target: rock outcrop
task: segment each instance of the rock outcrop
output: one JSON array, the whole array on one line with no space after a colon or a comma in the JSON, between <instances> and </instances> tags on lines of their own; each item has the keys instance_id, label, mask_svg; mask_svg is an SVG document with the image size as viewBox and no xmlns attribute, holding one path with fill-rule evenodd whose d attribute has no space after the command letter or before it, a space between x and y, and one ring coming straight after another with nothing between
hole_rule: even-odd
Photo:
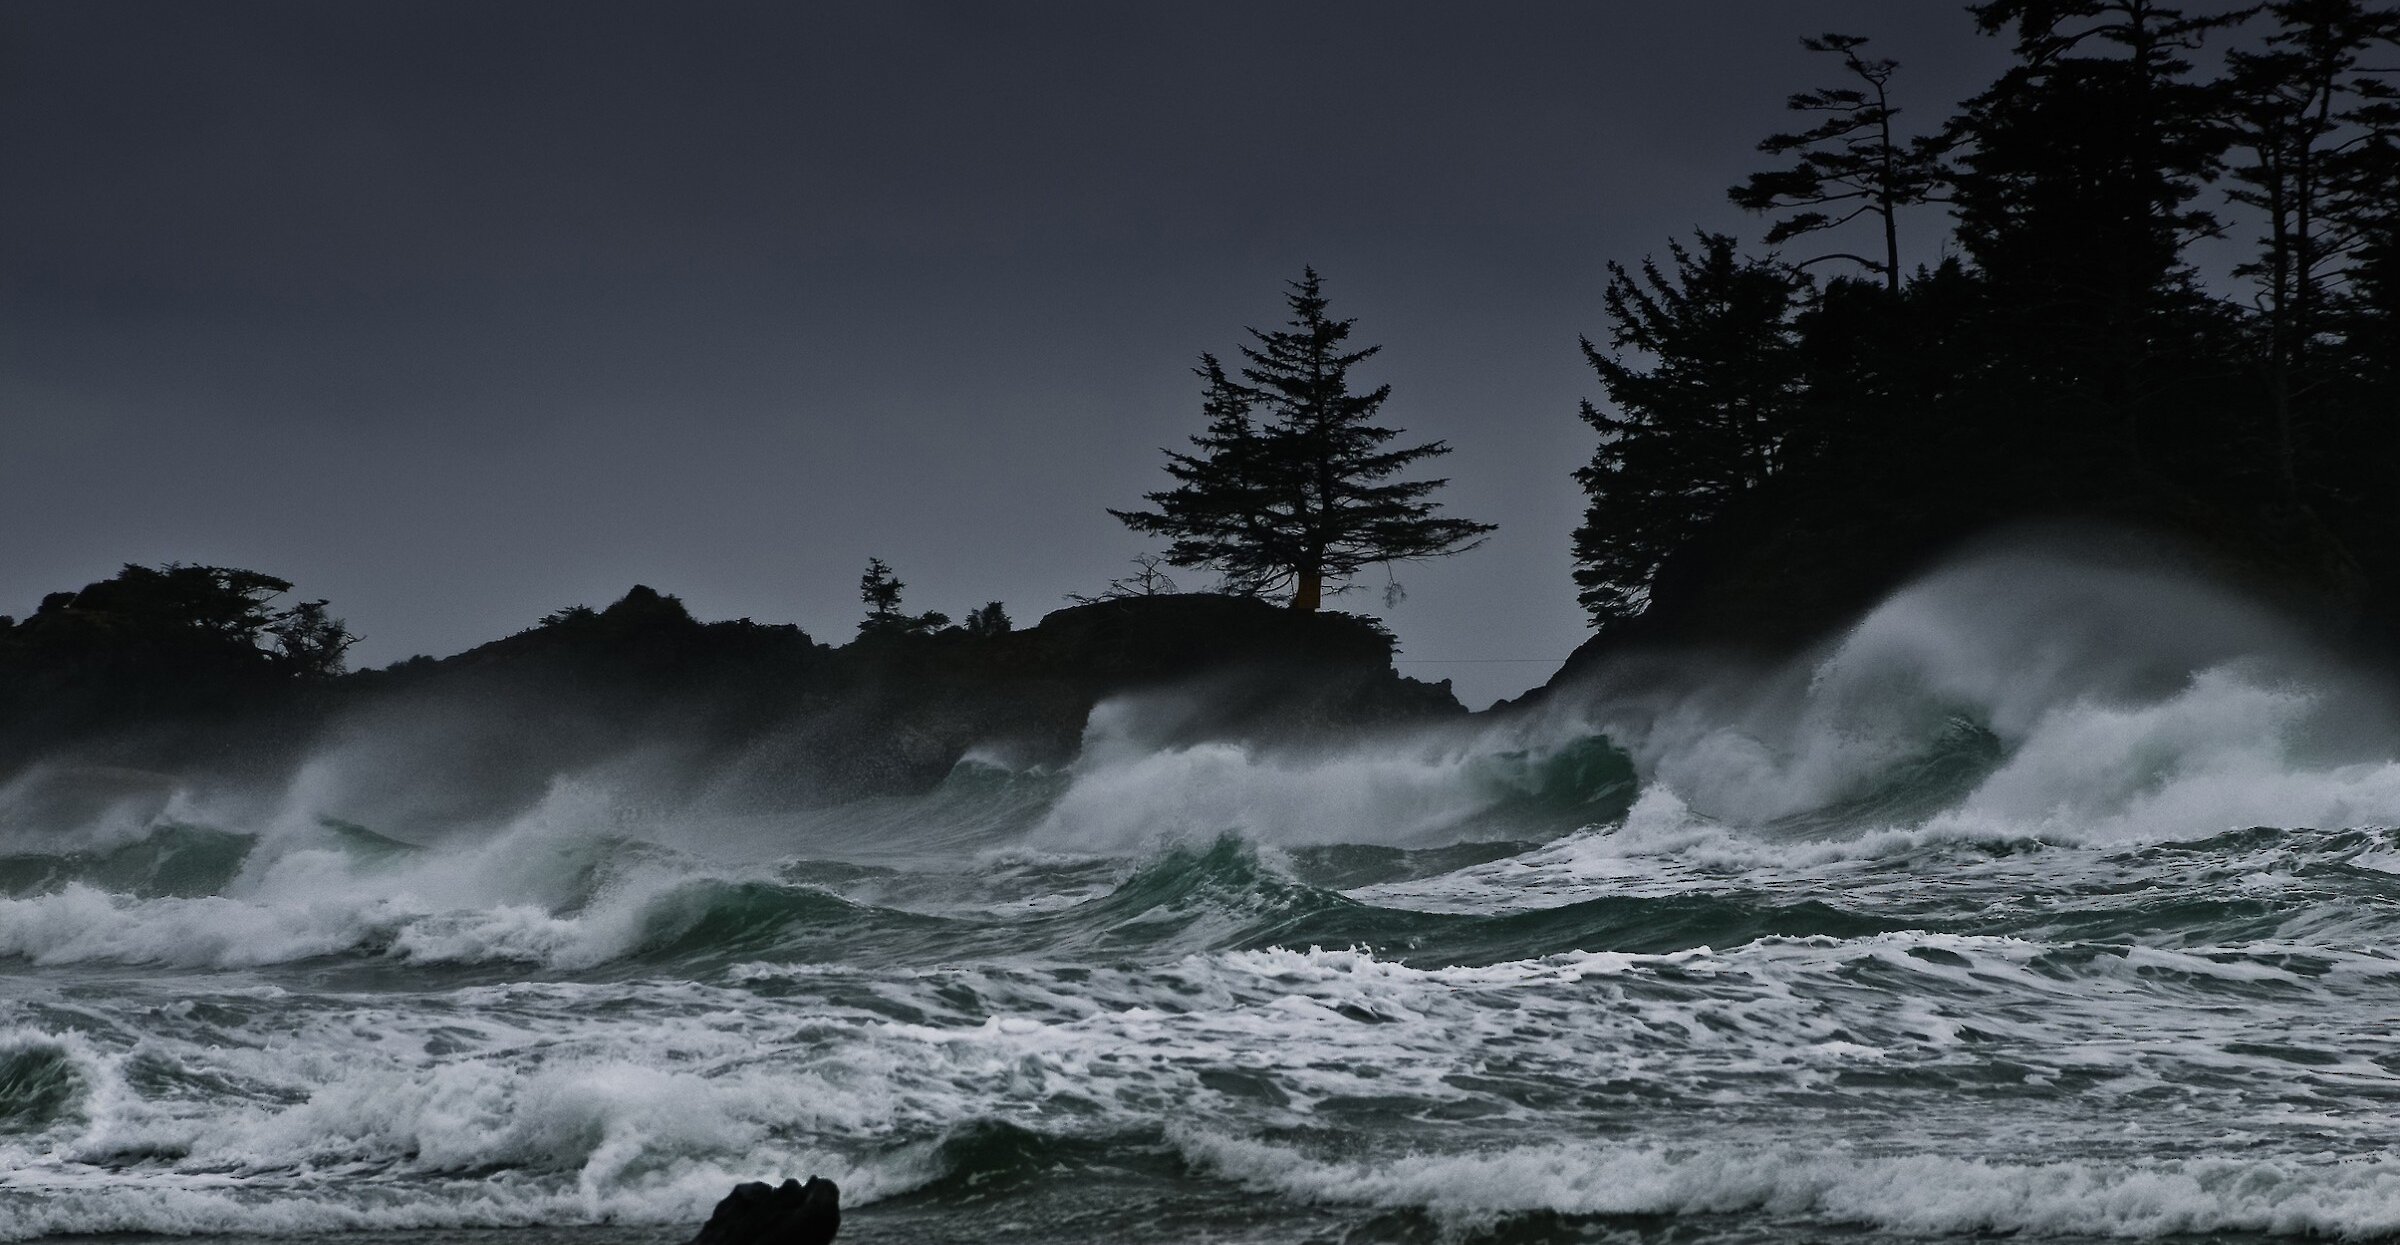
<instances>
[{"instance_id":1,"label":"rock outcrop","mask_svg":"<svg viewBox=\"0 0 2400 1245\"><path fill-rule=\"evenodd\" d=\"M840 1224L839 1189L832 1180L812 1176L805 1184L789 1178L776 1187L760 1181L740 1184L719 1202L691 1245L824 1245L834 1239Z\"/></svg>"}]
</instances>

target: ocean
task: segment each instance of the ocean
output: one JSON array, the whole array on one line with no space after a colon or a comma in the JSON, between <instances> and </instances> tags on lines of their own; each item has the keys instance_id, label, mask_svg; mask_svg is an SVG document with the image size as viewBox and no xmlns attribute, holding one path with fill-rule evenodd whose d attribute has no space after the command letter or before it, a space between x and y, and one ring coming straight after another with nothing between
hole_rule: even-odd
<instances>
[{"instance_id":1,"label":"ocean","mask_svg":"<svg viewBox=\"0 0 2400 1245\"><path fill-rule=\"evenodd\" d=\"M0 1241L82 1237L638 1243L685 1241L734 1181L826 1175L844 1189L845 1242L1694 1242L2364 1238L2400 1232L2400 741L2380 679L2317 653L2263 611L2162 575L1999 558L1931 577L1796 662L1684 653L1617 661L1517 712L1307 745L1157 743L1192 693L1167 689L1103 705L1074 764L1051 769L975 754L931 794L769 814L649 801L640 763L554 776L540 800L489 818L407 819L409 743L363 735L264 788L143 784L0 841Z\"/></svg>"}]
</instances>

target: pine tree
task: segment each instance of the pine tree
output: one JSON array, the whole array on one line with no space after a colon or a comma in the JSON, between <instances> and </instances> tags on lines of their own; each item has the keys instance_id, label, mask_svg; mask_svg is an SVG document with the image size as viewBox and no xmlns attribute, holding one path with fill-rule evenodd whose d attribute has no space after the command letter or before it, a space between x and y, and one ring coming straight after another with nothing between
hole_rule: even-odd
<instances>
[{"instance_id":1,"label":"pine tree","mask_svg":"<svg viewBox=\"0 0 2400 1245\"><path fill-rule=\"evenodd\" d=\"M2308 407L2334 393L2318 357L2346 302L2354 271L2370 248L2377 220L2388 214L2396 190L2378 131L2389 119L2389 89L2364 72L2369 49L2390 50L2400 38L2400 16L2364 0L2282 0L2263 9L2277 24L2260 49L2229 52L2226 84L2234 141L2242 156L2233 166L2229 199L2254 211L2261 229L2254 258L2235 271L2254 280L2268 406L2266 442L2284 508L2304 509L2317 421Z\"/></svg>"},{"instance_id":2,"label":"pine tree","mask_svg":"<svg viewBox=\"0 0 2400 1245\"><path fill-rule=\"evenodd\" d=\"M1958 152L1951 191L1962 247L1998 294L1994 338L2027 382L2027 417L2048 424L2043 434L2061 458L2116 480L2153 474L2144 426L2165 386L2188 377L2188 359L2174 356L2171 343L2192 326L2167 320L2201 302L2182 256L2187 241L2216 229L2215 216L2194 203L2204 183L2219 175L2226 142L2220 93L2191 77L2191 53L2230 17L2197 15L2150 0L1994 0L1969 7L1985 34L2010 34L2017 63L1963 107L1949 134Z\"/></svg>"},{"instance_id":3,"label":"pine tree","mask_svg":"<svg viewBox=\"0 0 2400 1245\"><path fill-rule=\"evenodd\" d=\"M879 558L871 557L859 582L861 600L868 606L868 615L860 624L861 633L893 626L902 616L900 609L905 584L897 579L893 569Z\"/></svg>"},{"instance_id":4,"label":"pine tree","mask_svg":"<svg viewBox=\"0 0 2400 1245\"><path fill-rule=\"evenodd\" d=\"M936 630L949 625L951 619L941 612L931 611L921 614L909 614L901 609L904 582L898 580L891 567L880 559L871 557L859 582L861 599L868 607L867 616L857 625L861 636L911 635Z\"/></svg>"},{"instance_id":5,"label":"pine tree","mask_svg":"<svg viewBox=\"0 0 2400 1245\"><path fill-rule=\"evenodd\" d=\"M1454 554L1475 547L1494 526L1443 516L1429 496L1447 480L1397 478L1420 462L1450 452L1442 441L1389 449L1399 430L1374 424L1390 386L1353 393L1348 371L1380 348L1344 349L1354 322L1328 318L1319 275L1309 268L1286 296L1292 317L1282 330L1254 330L1237 383L1213 356L1203 356L1205 432L1192 438L1195 453L1167 452L1174 488L1146 495L1154 510L1110 512L1136 531L1167 536L1171 565L1214 567L1233 591L1257 594L1289 592L1292 609L1316 610L1326 593L1366 566Z\"/></svg>"},{"instance_id":6,"label":"pine tree","mask_svg":"<svg viewBox=\"0 0 2400 1245\"><path fill-rule=\"evenodd\" d=\"M1800 155L1790 167L1754 174L1728 193L1735 204L1755 212L1798 210L1774 223L1764 239L1771 246L1805 234L1837 229L1865 216L1880 225L1881 259L1838 251L1799 262L1801 267L1834 259L1851 261L1882 278L1887 293L1898 295L1901 283L1899 216L1902 209L1934 200L1944 174L1941 142L1923 137L1904 142L1894 131L1899 109L1892 101L1890 83L1899 63L1887 58L1868 59L1860 54L1865 37L1830 33L1801 41L1809 51L1837 54L1858 85L1814 89L1789 96L1787 109L1822 118L1804 131L1769 136L1758 145L1766 155Z\"/></svg>"},{"instance_id":7,"label":"pine tree","mask_svg":"<svg viewBox=\"0 0 2400 1245\"><path fill-rule=\"evenodd\" d=\"M1163 557L1174 566L1217 566L1237 591L1262 591L1272 584L1276 571L1297 561L1299 550L1276 512L1289 491L1278 478L1269 439L1251 417L1258 398L1228 375L1217 356L1204 353L1195 374L1202 378L1204 430L1190 438L1193 453L1169 452L1166 470L1177 486L1145 497L1158 508L1152 513L1109 512L1137 531L1167 535L1171 541Z\"/></svg>"},{"instance_id":8,"label":"pine tree","mask_svg":"<svg viewBox=\"0 0 2400 1245\"><path fill-rule=\"evenodd\" d=\"M1808 281L1786 265L1741 258L1728 235L1701 234L1698 249L1671 242L1672 275L1648 261L1637 275L1614 263L1603 302L1613 323L1609 353L1584 339L1584 351L1614 409L1583 402L1582 415L1602 436L1591 463L1575 473L1591 500L1573 540L1579 599L1600 624L1641 614L1659 567L1734 499L1780 472L1801 404L1802 357L1793 323Z\"/></svg>"}]
</instances>

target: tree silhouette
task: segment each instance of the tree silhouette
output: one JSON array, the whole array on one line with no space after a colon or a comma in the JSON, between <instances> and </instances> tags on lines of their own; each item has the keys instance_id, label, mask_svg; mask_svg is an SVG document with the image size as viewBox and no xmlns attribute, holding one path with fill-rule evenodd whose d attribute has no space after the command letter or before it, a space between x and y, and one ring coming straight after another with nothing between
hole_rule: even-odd
<instances>
[{"instance_id":1,"label":"tree silhouette","mask_svg":"<svg viewBox=\"0 0 2400 1245\"><path fill-rule=\"evenodd\" d=\"M1890 82L1899 64L1889 58L1868 59L1858 52L1868 38L1832 33L1801 40L1809 51L1837 54L1858 85L1814 89L1789 96L1787 109L1822 118L1805 130L1769 136L1758 145L1766 155L1799 155L1789 167L1755 174L1728 192L1734 203L1756 213L1799 209L1775 222L1764 238L1772 246L1805 234L1836 229L1867 216L1881 225L1882 259L1838 251L1799 262L1802 267L1833 259L1848 260L1883 278L1887 292L1897 295L1901 281L1898 220L1901 209L1934 200L1944 174L1941 142L1924 136L1903 142L1894 131L1899 108L1891 100Z\"/></svg>"},{"instance_id":2,"label":"tree silhouette","mask_svg":"<svg viewBox=\"0 0 2400 1245\"><path fill-rule=\"evenodd\" d=\"M1261 574L1274 567L1288 566L1298 553L1276 511L1287 490L1276 473L1282 465L1272 460L1269 441L1250 416L1258 397L1230 377L1214 354L1203 354L1195 372L1204 382L1202 413L1206 423L1203 431L1190 438L1194 453L1168 452L1167 472L1178 484L1169 491L1146 495L1159 509L1154 513L1109 512L1135 530L1165 534L1173 538L1164 558L1173 565L1245 568L1228 574Z\"/></svg>"},{"instance_id":3,"label":"tree silhouette","mask_svg":"<svg viewBox=\"0 0 2400 1245\"><path fill-rule=\"evenodd\" d=\"M171 563L157 568L126 564L117 575L76 592L51 594L16 633L20 643L44 646L62 661L96 659L127 663L149 662L191 670L248 671L279 677L322 678L341 673L346 650L356 642L342 621L330 616L322 599L276 609L273 600L291 589L289 580L245 569Z\"/></svg>"},{"instance_id":4,"label":"tree silhouette","mask_svg":"<svg viewBox=\"0 0 2400 1245\"><path fill-rule=\"evenodd\" d=\"M1110 511L1134 530L1169 537L1166 559L1173 565L1214 567L1233 591L1252 594L1288 593L1292 609L1308 611L1365 566L1461 553L1479 543L1494 526L1443 516L1429 496L1447 480L1397 478L1414 465L1450 451L1442 441L1389 449L1399 430L1372 423L1389 394L1389 385L1353 393L1348 371L1380 348L1344 349L1354 322L1328 318L1320 277L1312 268L1290 286L1288 325L1270 332L1252 328L1240 382L1230 378L1214 355L1202 357L1204 430L1192 438L1194 453L1168 452L1172 489L1146 495L1151 511Z\"/></svg>"},{"instance_id":5,"label":"tree silhouette","mask_svg":"<svg viewBox=\"0 0 2400 1245\"><path fill-rule=\"evenodd\" d=\"M1609 350L1585 346L1609 402L1583 406L1601 444L1579 476L1591 498L1574 546L1581 599L1602 628L1632 616L1779 643L1834 623L1978 531L2022 519L2099 519L2170 532L2357 637L2400 643L2400 494L2387 480L2400 448L2400 132L2400 11L2387 0L2268 0L2237 9L2147 0L1991 0L1969 6L1974 24L2009 41L2013 62L1941 129L1957 253L1930 269L1899 273L1889 229L1882 261L1857 259L1877 280L1806 281L1775 264L1741 259L1727 238L1675 249L1672 264L1611 269ZM1736 203L1777 213L1766 234L1771 245L1862 218L1881 224L1883 158L1904 155L1890 131L1889 63L1867 58L1855 37L1825 35L1806 46L1842 57L1855 83L1791 97L1821 122L1762 146L1795 162L1734 189ZM2240 254L2194 245L2232 229L2255 243Z\"/></svg>"},{"instance_id":6,"label":"tree silhouette","mask_svg":"<svg viewBox=\"0 0 2400 1245\"><path fill-rule=\"evenodd\" d=\"M2186 243L2219 227L2214 213L2195 203L2204 183L2218 175L2227 141L2221 92L2192 76L2191 53L2228 18L2194 15L2150 0L1995 0L1970 7L1981 31L2012 36L2016 63L1964 106L1948 131L1957 148L1951 194L1963 249L1998 295L1992 330L2023 368L2026 413L2077 460L2121 480L2127 473L2161 480L2147 424L2184 414L2159 398L2187 374L2168 343L2197 325L2166 319L2202 300L2182 259Z\"/></svg>"},{"instance_id":7,"label":"tree silhouette","mask_svg":"<svg viewBox=\"0 0 2400 1245\"><path fill-rule=\"evenodd\" d=\"M1092 604L1100 601L1171 594L1181 591L1176 581L1162 570L1166 560L1158 554L1141 554L1132 559L1137 568L1134 573L1111 580L1103 591L1095 595L1072 593L1066 594L1066 599L1077 604Z\"/></svg>"},{"instance_id":8,"label":"tree silhouette","mask_svg":"<svg viewBox=\"0 0 2400 1245\"><path fill-rule=\"evenodd\" d=\"M293 671L306 677L328 677L342 672L347 650L358 641L348 630L343 620L331 617L327 610L328 600L320 599L300 603L278 613L266 630L273 636L276 654Z\"/></svg>"},{"instance_id":9,"label":"tree silhouette","mask_svg":"<svg viewBox=\"0 0 2400 1245\"><path fill-rule=\"evenodd\" d=\"M2336 313L2352 273L2393 197L2386 143L2376 141L2389 109L2389 89L2365 74L2363 59L2370 49L2389 49L2400 37L2400 15L2359 0L2284 0L2264 6L2278 24L2258 49L2235 49L2227 54L2228 118L2240 157L2232 164L2229 200L2254 210L2262 230L2254 257L2234 272L2252 278L2265 349L2261 360L2268 390L2268 443L2278 489L2288 507L2305 507L2302 482L2312 446L2305 443L2304 405L2325 393L2317 364L2330 316Z\"/></svg>"},{"instance_id":10,"label":"tree silhouette","mask_svg":"<svg viewBox=\"0 0 2400 1245\"><path fill-rule=\"evenodd\" d=\"M902 616L899 609L905 584L897 579L891 568L879 558L871 557L859 582L861 600L868 606L868 617L859 625L862 632L894 625Z\"/></svg>"},{"instance_id":11,"label":"tree silhouette","mask_svg":"<svg viewBox=\"0 0 2400 1245\"><path fill-rule=\"evenodd\" d=\"M1807 280L1785 265L1739 257L1732 237L1702 233L1697 249L1671 242L1672 274L1646 261L1638 276L1614 263L1603 303L1613 323L1608 353L1585 338L1582 346L1614 409L1583 401L1582 415L1602 436L1592 462L1575 474L1591 499L1573 539L1579 599L1599 622L1641 614L1659 565L1737 496L1778 473L1798 409L1803 360L1793 324Z\"/></svg>"},{"instance_id":12,"label":"tree silhouette","mask_svg":"<svg viewBox=\"0 0 2400 1245\"><path fill-rule=\"evenodd\" d=\"M945 614L934 612L912 615L901 610L903 582L898 580L891 567L880 559L871 557L859 582L861 600L868 606L867 616L858 624L861 636L882 636L916 634L947 626L951 619Z\"/></svg>"},{"instance_id":13,"label":"tree silhouette","mask_svg":"<svg viewBox=\"0 0 2400 1245\"><path fill-rule=\"evenodd\" d=\"M982 639L1008 634L1013 628L1013 622L1006 612L1002 602L992 601L979 608L969 612L961 626L966 636Z\"/></svg>"},{"instance_id":14,"label":"tree silhouette","mask_svg":"<svg viewBox=\"0 0 2400 1245\"><path fill-rule=\"evenodd\" d=\"M156 567L125 564L117 575L75 591L48 594L31 616L0 630L0 728L0 736L30 730L42 742L147 716L213 713L274 698L294 687L318 683L340 674L353 637L321 599L279 608L274 600L291 589L290 581L248 569L172 564Z\"/></svg>"}]
</instances>

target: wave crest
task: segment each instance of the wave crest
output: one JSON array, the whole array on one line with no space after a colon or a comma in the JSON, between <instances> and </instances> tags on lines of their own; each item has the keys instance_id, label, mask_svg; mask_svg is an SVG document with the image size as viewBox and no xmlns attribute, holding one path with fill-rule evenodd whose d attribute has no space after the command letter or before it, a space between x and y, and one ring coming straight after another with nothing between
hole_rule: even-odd
<instances>
[{"instance_id":1,"label":"wave crest","mask_svg":"<svg viewBox=\"0 0 2400 1245\"><path fill-rule=\"evenodd\" d=\"M2387 1154L2352 1160L2199 1158L2130 1163L2099 1157L2042 1163L2009 1163L1934 1155L1690 1147L1657 1144L1528 1146L1461 1154L1401 1156L1367 1162L1324 1161L1294 1147L1179 1128L1169 1135L1195 1165L1253 1188L1311 1201L1422 1211L1462 1224L1544 1212L1591 1217L1756 1212L1816 1224L1857 1224L1910 1233L2022 1232L2135 1237L2226 1231L2365 1237L2400 1231L2400 1159Z\"/></svg>"}]
</instances>

